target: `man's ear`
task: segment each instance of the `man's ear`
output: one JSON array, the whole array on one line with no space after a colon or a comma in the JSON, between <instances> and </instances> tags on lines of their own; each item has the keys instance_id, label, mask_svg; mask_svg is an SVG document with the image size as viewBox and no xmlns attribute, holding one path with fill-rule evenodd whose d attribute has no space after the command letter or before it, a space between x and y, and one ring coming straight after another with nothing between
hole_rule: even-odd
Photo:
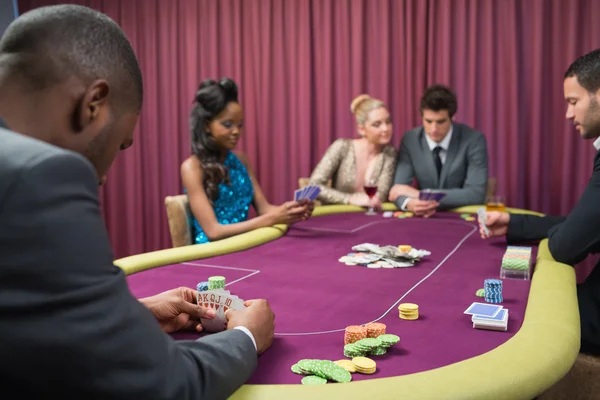
<instances>
[{"instance_id":1,"label":"man's ear","mask_svg":"<svg viewBox=\"0 0 600 400\"><path fill-rule=\"evenodd\" d=\"M87 88L83 95L76 104L73 121L73 127L75 132L80 132L93 122L101 117L101 112L108 104L109 86L107 80L96 80Z\"/></svg>"}]
</instances>

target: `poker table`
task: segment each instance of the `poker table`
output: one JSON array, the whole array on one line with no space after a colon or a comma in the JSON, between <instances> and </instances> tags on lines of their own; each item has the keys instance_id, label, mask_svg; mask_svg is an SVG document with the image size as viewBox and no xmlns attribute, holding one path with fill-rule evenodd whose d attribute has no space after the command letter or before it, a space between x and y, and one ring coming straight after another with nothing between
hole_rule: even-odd
<instances>
[{"instance_id":1,"label":"poker table","mask_svg":"<svg viewBox=\"0 0 600 400\"><path fill-rule=\"evenodd\" d=\"M163 250L120 259L114 263L125 271L132 294L140 298L180 286L192 287L214 275L226 276L227 290L243 299L267 298L276 315L275 343L259 358L258 368L248 383L232 396L236 399L396 398L411 399L531 399L554 384L569 370L578 354L580 334L574 269L553 260L544 241L535 246L536 262L531 280L503 279L503 306L509 309L508 330L504 332L474 329L470 317L463 313L472 302L484 300L474 295L487 278L498 278L502 258L507 245L504 239L481 240L476 222L460 219L460 213L475 213L476 206L436 214L430 218L384 218L382 214L368 217L359 206L317 206L312 219L291 226L279 225L261 229L213 243ZM388 333L397 334L402 339L383 356L370 356L378 365L374 375L352 374L353 382L310 386L300 385L301 376L291 372L290 367L301 359L343 360L344 331L347 326L364 324L373 321L385 323ZM410 268L372 269L340 262L339 258L351 252L352 246L362 243L385 245L407 245L432 252ZM398 318L398 304L407 302L419 304L419 319L412 321ZM174 340L198 338L200 334L183 332L172 335ZM508 209L514 213L531 213L525 210ZM386 204L383 209L393 210L393 205Z\"/></svg>"}]
</instances>

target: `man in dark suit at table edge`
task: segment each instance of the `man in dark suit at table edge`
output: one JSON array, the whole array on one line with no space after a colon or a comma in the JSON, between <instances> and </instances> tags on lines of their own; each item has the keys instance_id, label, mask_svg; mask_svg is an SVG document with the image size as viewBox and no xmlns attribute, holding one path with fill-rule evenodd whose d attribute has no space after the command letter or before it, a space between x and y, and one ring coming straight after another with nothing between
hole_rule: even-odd
<instances>
[{"instance_id":1,"label":"man in dark suit at table edge","mask_svg":"<svg viewBox=\"0 0 600 400\"><path fill-rule=\"evenodd\" d=\"M481 226L480 233L483 238L506 235L507 242L514 243L539 240L547 238L550 252L556 261L574 266L586 259L588 255L600 252L600 104L600 48L580 57L570 65L564 76L563 88L567 106L566 118L571 120L583 139L596 139L593 144L596 150L592 174L587 186L575 207L567 216L544 216L522 215L499 212L488 212L485 224L489 230L488 236ZM584 282L577 285L577 294L579 306L581 329L581 352L600 355L600 268L597 263L593 270Z\"/></svg>"},{"instance_id":2,"label":"man in dark suit at table edge","mask_svg":"<svg viewBox=\"0 0 600 400\"><path fill-rule=\"evenodd\" d=\"M175 341L166 333L185 328L201 330L200 317L214 318L214 311L195 305L195 290L180 288L137 301L130 293L123 271L113 264L113 255L100 212L97 189L119 150L131 146L143 96L142 77L135 54L121 29L107 16L82 6L62 5L39 8L24 14L11 24L0 41L0 248L0 359L0 379L3 396L7 398L154 399L225 399L250 377L257 365L257 355L268 348L273 340L274 316L266 300L249 301L245 310L227 312L228 330L193 341Z\"/></svg>"}]
</instances>

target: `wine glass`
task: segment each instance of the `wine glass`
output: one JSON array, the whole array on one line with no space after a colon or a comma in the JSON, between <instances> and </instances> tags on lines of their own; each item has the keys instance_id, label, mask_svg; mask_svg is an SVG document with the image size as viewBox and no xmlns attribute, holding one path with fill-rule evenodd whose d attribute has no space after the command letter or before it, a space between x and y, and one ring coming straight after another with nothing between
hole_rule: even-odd
<instances>
[{"instance_id":1,"label":"wine glass","mask_svg":"<svg viewBox=\"0 0 600 400\"><path fill-rule=\"evenodd\" d=\"M377 185L375 180L372 179L364 183L364 190L367 195L371 200L375 195L377 191ZM376 215L376 213L371 205L368 210L365 214L368 215Z\"/></svg>"}]
</instances>

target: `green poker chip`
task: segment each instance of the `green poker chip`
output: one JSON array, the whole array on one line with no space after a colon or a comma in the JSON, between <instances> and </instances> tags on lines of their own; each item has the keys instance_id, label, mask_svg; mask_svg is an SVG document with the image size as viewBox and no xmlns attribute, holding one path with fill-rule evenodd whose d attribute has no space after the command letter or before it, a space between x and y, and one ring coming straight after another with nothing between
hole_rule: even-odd
<instances>
[{"instance_id":1,"label":"green poker chip","mask_svg":"<svg viewBox=\"0 0 600 400\"><path fill-rule=\"evenodd\" d=\"M390 334L383 334L378 337L384 347L389 347L396 344L400 341L400 337L396 335Z\"/></svg>"},{"instance_id":2,"label":"green poker chip","mask_svg":"<svg viewBox=\"0 0 600 400\"><path fill-rule=\"evenodd\" d=\"M379 347L374 349L369 353L372 355L383 355L387 353L387 348L385 347Z\"/></svg>"},{"instance_id":3,"label":"green poker chip","mask_svg":"<svg viewBox=\"0 0 600 400\"><path fill-rule=\"evenodd\" d=\"M530 262L529 259L515 258L504 258L502 262L502 268L508 270L528 270Z\"/></svg>"},{"instance_id":4,"label":"green poker chip","mask_svg":"<svg viewBox=\"0 0 600 400\"><path fill-rule=\"evenodd\" d=\"M209 277L208 282L209 286L209 290L225 288L225 277L221 276L211 276L213 277Z\"/></svg>"},{"instance_id":5,"label":"green poker chip","mask_svg":"<svg viewBox=\"0 0 600 400\"><path fill-rule=\"evenodd\" d=\"M343 368L344 367L339 366L331 361L327 360L321 360L317 362L317 367L322 376L324 376L328 379L336 382L345 383L351 381L351 376L350 372Z\"/></svg>"},{"instance_id":6,"label":"green poker chip","mask_svg":"<svg viewBox=\"0 0 600 400\"><path fill-rule=\"evenodd\" d=\"M291 366L291 371L296 374L303 375L307 375L307 372L301 369L298 364L295 364Z\"/></svg>"},{"instance_id":7,"label":"green poker chip","mask_svg":"<svg viewBox=\"0 0 600 400\"><path fill-rule=\"evenodd\" d=\"M313 375L309 376L305 376L303 379L302 377L301 383L304 385L320 385L325 384L327 383L327 379L326 379Z\"/></svg>"},{"instance_id":8,"label":"green poker chip","mask_svg":"<svg viewBox=\"0 0 600 400\"><path fill-rule=\"evenodd\" d=\"M484 297L485 293L485 290L483 289L479 289L478 291L477 289L476 296L480 297Z\"/></svg>"}]
</instances>

